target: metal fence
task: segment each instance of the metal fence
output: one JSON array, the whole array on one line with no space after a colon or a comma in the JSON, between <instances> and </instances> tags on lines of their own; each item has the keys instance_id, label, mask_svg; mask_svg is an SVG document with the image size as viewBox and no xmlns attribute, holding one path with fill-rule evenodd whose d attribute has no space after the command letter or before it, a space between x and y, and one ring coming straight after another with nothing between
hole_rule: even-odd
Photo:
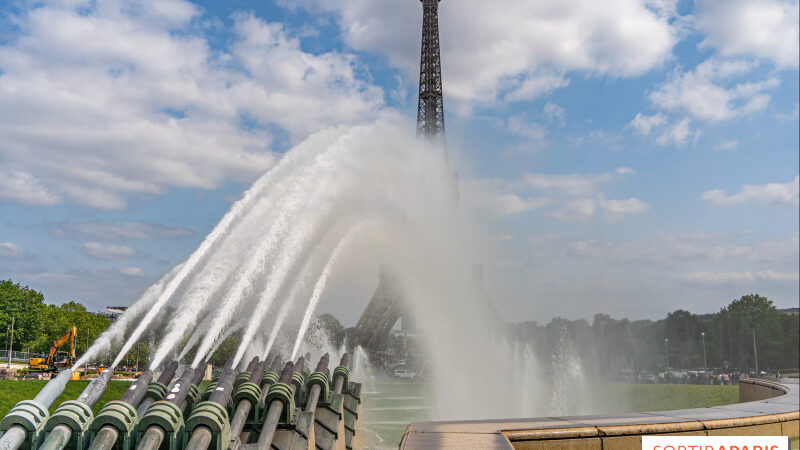
<instances>
[{"instance_id":1,"label":"metal fence","mask_svg":"<svg viewBox=\"0 0 800 450\"><path fill-rule=\"evenodd\" d=\"M38 353L17 351L12 351L11 356L12 362L22 362L27 363L30 358L37 357L41 357L42 355ZM8 361L8 350L0 350L0 363Z\"/></svg>"}]
</instances>

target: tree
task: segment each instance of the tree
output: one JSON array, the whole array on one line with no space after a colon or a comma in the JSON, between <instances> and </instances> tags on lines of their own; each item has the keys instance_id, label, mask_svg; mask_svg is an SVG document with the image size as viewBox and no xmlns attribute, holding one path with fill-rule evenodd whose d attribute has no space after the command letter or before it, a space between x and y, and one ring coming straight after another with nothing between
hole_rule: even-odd
<instances>
[{"instance_id":1,"label":"tree","mask_svg":"<svg viewBox=\"0 0 800 450\"><path fill-rule=\"evenodd\" d=\"M42 293L8 280L0 280L0 329L3 333L11 324L13 317L14 321L14 347L20 349L30 344L38 338L45 325L42 321L42 314L45 308L44 299Z\"/></svg>"}]
</instances>

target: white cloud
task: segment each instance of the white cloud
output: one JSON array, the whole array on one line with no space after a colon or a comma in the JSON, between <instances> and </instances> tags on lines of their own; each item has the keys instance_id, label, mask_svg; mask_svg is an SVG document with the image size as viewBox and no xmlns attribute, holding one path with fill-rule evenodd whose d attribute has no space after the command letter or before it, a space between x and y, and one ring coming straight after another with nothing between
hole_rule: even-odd
<instances>
[{"instance_id":1,"label":"white cloud","mask_svg":"<svg viewBox=\"0 0 800 450\"><path fill-rule=\"evenodd\" d=\"M566 118L566 111L561 107L553 103L549 102L544 105L543 112L548 118L557 120L563 124Z\"/></svg>"},{"instance_id":2,"label":"white cloud","mask_svg":"<svg viewBox=\"0 0 800 450\"><path fill-rule=\"evenodd\" d=\"M21 171L5 172L0 170L0 202L5 201L24 204L46 206L58 203L59 198L45 187L33 176L29 173Z\"/></svg>"},{"instance_id":3,"label":"white cloud","mask_svg":"<svg viewBox=\"0 0 800 450\"><path fill-rule=\"evenodd\" d=\"M782 272L770 270L764 270L756 272L756 277L767 280L776 281L787 281L796 282L800 279L800 275L797 271L793 272Z\"/></svg>"},{"instance_id":4,"label":"white cloud","mask_svg":"<svg viewBox=\"0 0 800 450\"><path fill-rule=\"evenodd\" d=\"M719 206L729 206L748 203L755 203L765 205L780 205L797 206L800 195L800 177L795 177L794 182L784 183L771 183L760 185L753 185L747 184L742 186L739 193L728 195L722 190L717 189L707 191L702 195L702 199L709 203Z\"/></svg>"},{"instance_id":5,"label":"white cloud","mask_svg":"<svg viewBox=\"0 0 800 450\"><path fill-rule=\"evenodd\" d=\"M592 216L596 208L596 201L589 199L581 199L570 201L563 207L551 213L551 216L559 220L566 221L584 220Z\"/></svg>"},{"instance_id":6,"label":"white cloud","mask_svg":"<svg viewBox=\"0 0 800 450\"><path fill-rule=\"evenodd\" d=\"M468 198L470 203L478 207L482 211L487 211L498 217L520 214L546 205L553 200L544 196L529 196L524 198L511 190L504 182L497 180L463 179L461 183L461 190L465 198Z\"/></svg>"},{"instance_id":7,"label":"white cloud","mask_svg":"<svg viewBox=\"0 0 800 450\"><path fill-rule=\"evenodd\" d=\"M634 170L628 167L618 167L614 171L595 175L579 174L556 174L526 173L517 181L474 179L462 179L463 197L487 211L491 211L498 216L512 215L550 206L550 210L546 214L559 220L580 220L593 216L598 208L605 212L607 218L618 219L628 215L641 213L649 209L649 204L634 198L623 200L605 200L601 189L603 185L622 179L625 175L634 174Z\"/></svg>"},{"instance_id":8,"label":"white cloud","mask_svg":"<svg viewBox=\"0 0 800 450\"><path fill-rule=\"evenodd\" d=\"M69 238L82 238L86 237L103 240L115 240L134 239L138 240L171 239L195 234L191 230L181 227L168 226L144 222L133 222L129 221L121 222L77 221L75 222L57 222L49 225L49 231L55 236Z\"/></svg>"},{"instance_id":9,"label":"white cloud","mask_svg":"<svg viewBox=\"0 0 800 450\"><path fill-rule=\"evenodd\" d=\"M87 242L81 247L81 252L85 255L101 259L124 259L140 255L130 246L105 244L95 242Z\"/></svg>"},{"instance_id":10,"label":"white cloud","mask_svg":"<svg viewBox=\"0 0 800 450\"><path fill-rule=\"evenodd\" d=\"M751 282L757 280L763 280L777 282L797 282L800 278L797 272L780 272L769 270L754 272L696 272L683 275L684 279L690 282L701 284L716 285L727 283L738 283Z\"/></svg>"},{"instance_id":11,"label":"white cloud","mask_svg":"<svg viewBox=\"0 0 800 450\"><path fill-rule=\"evenodd\" d=\"M546 134L546 130L542 125L535 123L526 121L524 117L520 116L512 116L508 118L506 128L508 132L531 139L535 141L542 141Z\"/></svg>"},{"instance_id":12,"label":"white cloud","mask_svg":"<svg viewBox=\"0 0 800 450\"><path fill-rule=\"evenodd\" d=\"M683 110L695 118L709 122L716 122L730 119L763 110L771 98L763 91L776 87L780 81L773 77L758 81L749 81L735 82L735 78L747 73L753 69L753 65L740 61L725 61L710 59L698 65L694 70L683 73L676 72L663 84L648 96L654 106L670 111Z\"/></svg>"},{"instance_id":13,"label":"white cloud","mask_svg":"<svg viewBox=\"0 0 800 450\"><path fill-rule=\"evenodd\" d=\"M629 167L619 167L615 169L615 173L622 175L631 175L636 173L637 172L633 169Z\"/></svg>"},{"instance_id":14,"label":"white cloud","mask_svg":"<svg viewBox=\"0 0 800 450\"><path fill-rule=\"evenodd\" d=\"M725 141L720 143L714 146L714 150L731 150L735 149L739 146L739 142L736 140L727 140Z\"/></svg>"},{"instance_id":15,"label":"white cloud","mask_svg":"<svg viewBox=\"0 0 800 450\"><path fill-rule=\"evenodd\" d=\"M722 2L715 0L699 0L695 9L695 27L706 35L701 45L714 47L723 55L735 56L742 55L771 60L778 67L798 67L798 56L800 52L798 18L798 0L763 0L755 2L748 0L729 0Z\"/></svg>"},{"instance_id":16,"label":"white cloud","mask_svg":"<svg viewBox=\"0 0 800 450\"><path fill-rule=\"evenodd\" d=\"M124 268L120 269L120 273L124 275L133 276L144 276L145 273L143 269L139 267L126 267L128 268Z\"/></svg>"},{"instance_id":17,"label":"white cloud","mask_svg":"<svg viewBox=\"0 0 800 450\"><path fill-rule=\"evenodd\" d=\"M234 35L226 48L212 50L198 21L202 18L199 8L184 0L109 0L95 3L53 2L23 10L16 17L15 33L5 37L0 48L0 158L4 165L0 178L0 200L43 206L68 201L103 209L124 208L128 195L160 193L171 187L213 188L229 180L246 182L261 174L275 162L269 128L286 132L292 141L324 126L354 123L372 118L382 106L382 91L357 77L360 70L352 56L335 52L317 54L307 53L282 25L265 23L248 15L235 15L233 27Z\"/></svg>"},{"instance_id":18,"label":"white cloud","mask_svg":"<svg viewBox=\"0 0 800 450\"><path fill-rule=\"evenodd\" d=\"M0 256L7 257L19 257L23 255L21 248L17 244L10 242L0 242Z\"/></svg>"},{"instance_id":19,"label":"white cloud","mask_svg":"<svg viewBox=\"0 0 800 450\"><path fill-rule=\"evenodd\" d=\"M646 136L650 134L651 130L658 127L666 122L665 117L660 113L655 114L650 116L644 115L641 113L637 113L636 117L627 126L633 127L642 134Z\"/></svg>"},{"instance_id":20,"label":"white cloud","mask_svg":"<svg viewBox=\"0 0 800 450\"><path fill-rule=\"evenodd\" d=\"M661 146L668 146L670 145L681 146L685 145L692 134L692 132L689 126L690 122L689 118L685 118L666 129L656 140L656 143Z\"/></svg>"},{"instance_id":21,"label":"white cloud","mask_svg":"<svg viewBox=\"0 0 800 450\"><path fill-rule=\"evenodd\" d=\"M553 191L559 192L565 195L577 196L584 195L591 195L596 192L599 186L612 180L612 176L609 172L598 175L570 174L564 175L558 174L527 173L523 175L522 181L526 187L536 190Z\"/></svg>"},{"instance_id":22,"label":"white cloud","mask_svg":"<svg viewBox=\"0 0 800 450\"><path fill-rule=\"evenodd\" d=\"M598 76L637 76L659 66L670 57L672 48L678 39L678 31L671 21L670 8L639 0L613 0L605 2L588 2L577 0L551 0L547 1L507 0L501 5L479 0L440 3L440 30L446 96L458 102L491 102L501 99L512 101L534 98L569 83L564 74L575 71ZM323 11L332 13L342 29L344 41L353 48L385 55L391 64L405 71L409 80L418 78L418 60L421 13L420 2L357 0L279 0L289 8L301 6L314 12Z\"/></svg>"},{"instance_id":23,"label":"white cloud","mask_svg":"<svg viewBox=\"0 0 800 450\"><path fill-rule=\"evenodd\" d=\"M505 95L504 99L508 101L520 101L533 100L549 94L556 89L568 86L570 82L561 75L543 74L527 75L519 85Z\"/></svg>"},{"instance_id":24,"label":"white cloud","mask_svg":"<svg viewBox=\"0 0 800 450\"><path fill-rule=\"evenodd\" d=\"M696 272L684 275L684 279L690 282L702 284L713 284L732 283L753 281L755 278L751 272Z\"/></svg>"},{"instance_id":25,"label":"white cloud","mask_svg":"<svg viewBox=\"0 0 800 450\"><path fill-rule=\"evenodd\" d=\"M650 235L642 238L615 242L576 241L569 244L570 251L579 256L597 258L612 262L640 264L642 263L655 264L671 267L713 263L718 264L744 262L748 264L757 264L782 267L797 265L799 254L798 235L761 238L756 234L741 232L737 233L671 233Z\"/></svg>"},{"instance_id":26,"label":"white cloud","mask_svg":"<svg viewBox=\"0 0 800 450\"><path fill-rule=\"evenodd\" d=\"M643 213L650 209L650 205L647 203L638 199L634 198L623 200L607 200L601 197L599 204L601 208L610 213L616 215L631 215Z\"/></svg>"}]
</instances>

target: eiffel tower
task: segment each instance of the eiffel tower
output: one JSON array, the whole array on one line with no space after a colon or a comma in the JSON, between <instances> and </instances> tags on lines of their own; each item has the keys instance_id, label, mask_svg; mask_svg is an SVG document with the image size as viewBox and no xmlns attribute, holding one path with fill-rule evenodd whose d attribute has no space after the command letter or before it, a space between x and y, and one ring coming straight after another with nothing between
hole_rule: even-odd
<instances>
[{"instance_id":1,"label":"eiffel tower","mask_svg":"<svg viewBox=\"0 0 800 450\"><path fill-rule=\"evenodd\" d=\"M417 136L440 144L446 159L444 110L439 39L438 12L439 0L421 0L423 10L417 126ZM381 350L386 348L389 335L398 320L402 317L402 329L409 332L415 328L410 312L405 309L403 294L388 268L381 265L378 286L370 301L356 325L354 335L356 343L366 350L373 364L380 364L383 357Z\"/></svg>"}]
</instances>

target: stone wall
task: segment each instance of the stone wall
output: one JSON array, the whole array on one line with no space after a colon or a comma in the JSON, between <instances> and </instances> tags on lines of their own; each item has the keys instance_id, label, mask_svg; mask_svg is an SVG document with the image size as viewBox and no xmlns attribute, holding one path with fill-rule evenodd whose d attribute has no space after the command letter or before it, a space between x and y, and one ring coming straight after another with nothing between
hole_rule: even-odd
<instances>
[{"instance_id":1,"label":"stone wall","mask_svg":"<svg viewBox=\"0 0 800 450\"><path fill-rule=\"evenodd\" d=\"M582 449L605 450L641 450L641 435L782 435L797 439L800 435L800 391L797 384L780 384L763 380L742 380L740 384L740 403L707 408L611 415L534 418L530 419L411 423L407 429L400 445L401 449L482 448L491 449Z\"/></svg>"}]
</instances>

